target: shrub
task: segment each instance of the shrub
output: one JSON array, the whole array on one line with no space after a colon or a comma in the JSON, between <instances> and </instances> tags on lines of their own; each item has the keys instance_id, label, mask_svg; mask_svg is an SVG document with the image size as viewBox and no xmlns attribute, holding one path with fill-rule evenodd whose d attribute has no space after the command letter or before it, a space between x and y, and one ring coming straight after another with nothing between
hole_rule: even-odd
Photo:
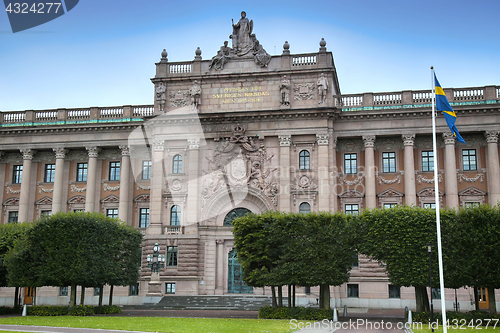
<instances>
[{"instance_id":1,"label":"shrub","mask_svg":"<svg viewBox=\"0 0 500 333\"><path fill-rule=\"evenodd\" d=\"M95 315L94 307L89 305L80 305L69 308L69 310L68 315L73 316L90 316Z\"/></svg>"},{"instance_id":2,"label":"shrub","mask_svg":"<svg viewBox=\"0 0 500 333\"><path fill-rule=\"evenodd\" d=\"M27 308L27 314L33 316L56 316L67 315L68 313L69 307L65 306L30 306L28 307Z\"/></svg>"},{"instance_id":3,"label":"shrub","mask_svg":"<svg viewBox=\"0 0 500 333\"><path fill-rule=\"evenodd\" d=\"M19 314L22 312L22 308L20 307L15 308L15 307L0 306L0 315L18 314Z\"/></svg>"},{"instance_id":4,"label":"shrub","mask_svg":"<svg viewBox=\"0 0 500 333\"><path fill-rule=\"evenodd\" d=\"M309 320L314 320L333 319L333 310L299 307L290 308L286 307L280 307L274 308L269 306L259 308L259 312L258 319L286 319Z\"/></svg>"},{"instance_id":5,"label":"shrub","mask_svg":"<svg viewBox=\"0 0 500 333\"><path fill-rule=\"evenodd\" d=\"M500 314L492 314L488 312L482 311L459 312L453 311L447 311L447 319L450 325L455 325L456 322L459 326L465 322L467 326L472 320L474 326L482 325L486 325L488 323L487 319L500 319ZM425 324L429 323L430 319L430 312L412 312L412 318L414 322L420 322ZM433 316L433 321L435 322L438 321L441 325L442 321L441 313L436 311Z\"/></svg>"},{"instance_id":6,"label":"shrub","mask_svg":"<svg viewBox=\"0 0 500 333\"><path fill-rule=\"evenodd\" d=\"M95 314L121 314L122 312L122 311L120 307L115 305L112 306L106 305L98 307L96 307L94 308Z\"/></svg>"}]
</instances>

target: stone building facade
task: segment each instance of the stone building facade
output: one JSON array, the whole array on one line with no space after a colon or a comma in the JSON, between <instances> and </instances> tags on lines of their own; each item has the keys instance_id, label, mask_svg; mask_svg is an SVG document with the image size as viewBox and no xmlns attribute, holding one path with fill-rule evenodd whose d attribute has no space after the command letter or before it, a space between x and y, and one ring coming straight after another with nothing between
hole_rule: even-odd
<instances>
[{"instance_id":1,"label":"stone building facade","mask_svg":"<svg viewBox=\"0 0 500 333\"><path fill-rule=\"evenodd\" d=\"M249 288L242 283L234 249L231 220L249 211L256 213L272 210L289 212L332 211L358 212L363 209L406 204L432 208L434 204L433 162L431 127L431 94L429 90L342 95L332 54L321 39L318 52L292 55L286 41L281 55L270 56L252 33L253 22L242 16L239 25L233 26L232 47L225 43L212 59L203 61L199 47L192 61L169 63L165 49L156 65L156 75L151 80L154 86L154 105L3 112L0 116L0 189L0 201L3 205L2 222L33 221L42 215L64 211L97 211L117 218L144 232L143 263L138 286L115 288L115 301L122 304L138 304L157 300L164 295L216 295L240 293L270 294L269 290ZM467 145L457 144L441 116L437 119L440 205L456 208L473 203L496 204L500 199L499 129L500 119L500 85L470 88L444 89L458 116L457 125ZM332 306L415 307L412 289L391 286L382 268L367 258L361 256L353 265L350 282L339 287L332 287ZM47 287L37 289L38 303L66 304L65 290ZM147 267L146 258L155 243L160 244L160 253L166 257L165 267L155 276ZM298 288L299 304L316 301L315 289ZM460 290L461 309L470 308L472 290ZM5 304L10 304L12 295L10 288L0 288ZM87 303L97 302L90 291Z\"/></svg>"}]
</instances>

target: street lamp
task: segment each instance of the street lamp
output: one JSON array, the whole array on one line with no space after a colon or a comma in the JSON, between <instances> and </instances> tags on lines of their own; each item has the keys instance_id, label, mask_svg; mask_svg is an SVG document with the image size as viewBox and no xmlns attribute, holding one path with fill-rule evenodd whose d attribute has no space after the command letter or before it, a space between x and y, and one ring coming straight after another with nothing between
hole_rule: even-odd
<instances>
[{"instance_id":1,"label":"street lamp","mask_svg":"<svg viewBox=\"0 0 500 333\"><path fill-rule=\"evenodd\" d=\"M433 322L433 306L432 287L432 245L434 244L426 244L429 257L429 268L430 288L430 318L431 328L432 332L434 332L434 328L432 324Z\"/></svg>"},{"instance_id":2,"label":"street lamp","mask_svg":"<svg viewBox=\"0 0 500 333\"><path fill-rule=\"evenodd\" d=\"M147 255L147 258L148 268L151 268L153 274L154 273L158 273L161 268L164 268L165 259L165 255L159 255L160 247L157 242L153 247L153 255Z\"/></svg>"}]
</instances>

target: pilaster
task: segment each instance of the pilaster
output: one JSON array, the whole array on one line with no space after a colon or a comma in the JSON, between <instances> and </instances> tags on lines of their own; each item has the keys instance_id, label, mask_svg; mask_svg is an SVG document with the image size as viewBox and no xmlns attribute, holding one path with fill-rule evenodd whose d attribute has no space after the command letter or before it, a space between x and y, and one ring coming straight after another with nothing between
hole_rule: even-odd
<instances>
[{"instance_id":1,"label":"pilaster","mask_svg":"<svg viewBox=\"0 0 500 333\"><path fill-rule=\"evenodd\" d=\"M291 135L278 135L280 146L280 172L279 176L280 182L279 211L290 212L291 207L290 198L290 155L291 139Z\"/></svg>"},{"instance_id":2,"label":"pilaster","mask_svg":"<svg viewBox=\"0 0 500 333\"><path fill-rule=\"evenodd\" d=\"M64 165L64 161L65 157L68 152L68 150L64 148L52 148L55 153L56 160L55 167L55 175L54 180L53 193L52 214L55 214L60 211L66 211L63 208L63 204L62 200L63 196L63 185Z\"/></svg>"},{"instance_id":3,"label":"pilaster","mask_svg":"<svg viewBox=\"0 0 500 333\"><path fill-rule=\"evenodd\" d=\"M458 192L457 175L456 159L455 148L455 138L453 133L443 133L443 138L445 142L445 157L444 161L445 173L445 184L446 206L452 208L459 208Z\"/></svg>"},{"instance_id":4,"label":"pilaster","mask_svg":"<svg viewBox=\"0 0 500 333\"><path fill-rule=\"evenodd\" d=\"M188 183L187 206L186 213L187 213L185 222L186 221L189 225L198 222L199 202L199 189L198 185L199 179L199 166L200 162L199 159L200 139L188 139Z\"/></svg>"},{"instance_id":5,"label":"pilaster","mask_svg":"<svg viewBox=\"0 0 500 333\"><path fill-rule=\"evenodd\" d=\"M488 200L491 205L496 205L500 200L500 171L498 151L498 140L500 131L485 131L486 140L488 145L487 149L488 153L487 159L488 171L487 170L488 176Z\"/></svg>"},{"instance_id":6,"label":"pilaster","mask_svg":"<svg viewBox=\"0 0 500 333\"><path fill-rule=\"evenodd\" d=\"M85 147L88 152L87 177L87 186L86 193L85 212L96 212L95 198L96 194L97 158L100 151L100 147Z\"/></svg>"},{"instance_id":7,"label":"pilaster","mask_svg":"<svg viewBox=\"0 0 500 333\"><path fill-rule=\"evenodd\" d=\"M152 165L151 183L150 192L150 200L151 204L150 211L150 222L149 226L146 230L147 234L154 235L163 234L162 221L163 185L165 181L163 177L163 167L164 159L163 161L164 149L164 140L153 140Z\"/></svg>"},{"instance_id":8,"label":"pilaster","mask_svg":"<svg viewBox=\"0 0 500 333\"><path fill-rule=\"evenodd\" d=\"M415 134L403 134L402 138L404 145L404 178L405 200L405 205L417 205L416 196L415 174L414 157L414 146Z\"/></svg>"},{"instance_id":9,"label":"pilaster","mask_svg":"<svg viewBox=\"0 0 500 333\"><path fill-rule=\"evenodd\" d=\"M128 211L131 204L129 196L130 182L130 148L127 146L119 146L122 154L120 176L120 192L118 214L118 218L122 221L128 225L132 225L131 218L129 221Z\"/></svg>"},{"instance_id":10,"label":"pilaster","mask_svg":"<svg viewBox=\"0 0 500 333\"><path fill-rule=\"evenodd\" d=\"M29 205L31 174L32 159L36 151L32 149L20 149L23 156L23 168L21 182L19 207L18 222L27 222L29 221L28 217Z\"/></svg>"},{"instance_id":11,"label":"pilaster","mask_svg":"<svg viewBox=\"0 0 500 333\"><path fill-rule=\"evenodd\" d=\"M375 136L363 136L364 145L365 149L365 188L366 208L372 209L377 207L376 204L376 186L375 169L374 150L375 140Z\"/></svg>"},{"instance_id":12,"label":"pilaster","mask_svg":"<svg viewBox=\"0 0 500 333\"><path fill-rule=\"evenodd\" d=\"M329 183L329 143L330 135L327 133L320 134L316 134L316 136L318 147L318 208L319 211L330 211L330 189L331 187Z\"/></svg>"}]
</instances>

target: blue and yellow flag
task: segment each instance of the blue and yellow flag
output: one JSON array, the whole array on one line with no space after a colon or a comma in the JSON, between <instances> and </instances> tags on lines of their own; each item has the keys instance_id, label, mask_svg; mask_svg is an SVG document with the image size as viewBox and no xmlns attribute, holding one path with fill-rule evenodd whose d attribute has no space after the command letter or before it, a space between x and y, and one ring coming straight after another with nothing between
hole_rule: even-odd
<instances>
[{"instance_id":1,"label":"blue and yellow flag","mask_svg":"<svg viewBox=\"0 0 500 333\"><path fill-rule=\"evenodd\" d=\"M435 74L434 73L435 83L436 107L437 111L442 111L445 119L450 129L457 140L465 144L464 140L459 133L455 125L456 115L454 111L449 103L447 98Z\"/></svg>"}]
</instances>

